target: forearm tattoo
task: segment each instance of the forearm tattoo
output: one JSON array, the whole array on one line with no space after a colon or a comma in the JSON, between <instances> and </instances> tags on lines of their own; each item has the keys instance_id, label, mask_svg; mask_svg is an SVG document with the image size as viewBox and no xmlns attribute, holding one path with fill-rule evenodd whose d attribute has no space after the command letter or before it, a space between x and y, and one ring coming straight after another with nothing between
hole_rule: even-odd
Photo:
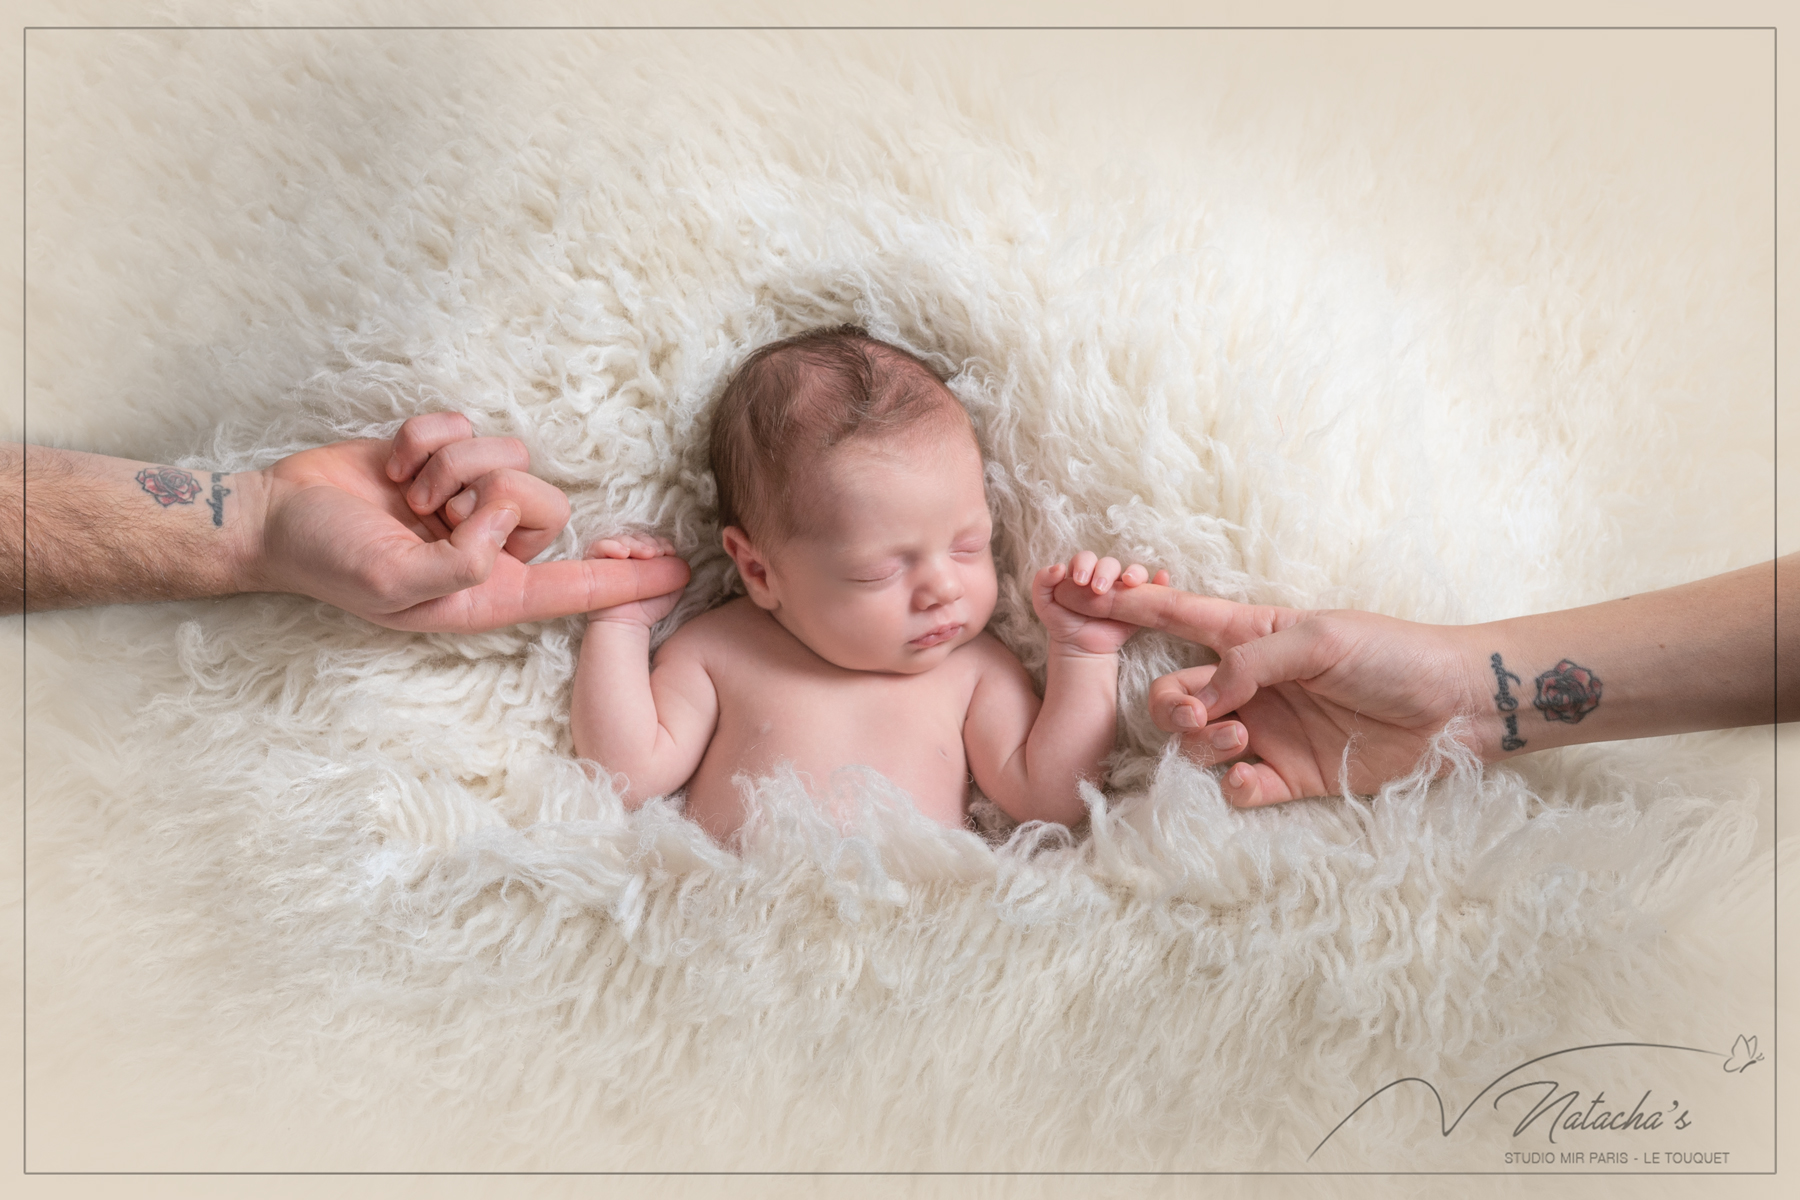
<instances>
[{"instance_id":1,"label":"forearm tattoo","mask_svg":"<svg viewBox=\"0 0 1800 1200\"><path fill-rule=\"evenodd\" d=\"M147 467L136 474L136 481L144 491L152 496L165 508L173 504L191 505L201 490L201 486L191 473L181 469L166 467ZM223 473L211 472L211 495L207 502L215 527L223 527L224 499L233 490L222 486Z\"/></svg>"},{"instance_id":2,"label":"forearm tattoo","mask_svg":"<svg viewBox=\"0 0 1800 1200\"><path fill-rule=\"evenodd\" d=\"M1602 697L1602 682L1592 671L1567 659L1563 659L1535 679L1536 695L1532 705L1550 722L1577 723L1598 707ZM1499 688L1493 697L1497 708L1504 716L1506 732L1501 741L1501 749L1510 751L1522 748L1527 742L1518 736L1517 718L1518 700L1512 693L1509 684L1521 683L1520 677L1505 670L1500 653L1494 653L1489 660Z\"/></svg>"},{"instance_id":3,"label":"forearm tattoo","mask_svg":"<svg viewBox=\"0 0 1800 1200\"><path fill-rule=\"evenodd\" d=\"M1602 696L1602 683L1591 671L1563 658L1553 667L1536 678L1537 695L1532 704L1543 713L1546 721L1577 723L1598 706Z\"/></svg>"},{"instance_id":4,"label":"forearm tattoo","mask_svg":"<svg viewBox=\"0 0 1800 1200\"><path fill-rule=\"evenodd\" d=\"M211 472L211 496L208 502L209 507L212 511L213 523L215 527L222 527L223 517L224 497L230 494L231 489L223 487L221 482L223 477L221 472Z\"/></svg>"},{"instance_id":5,"label":"forearm tattoo","mask_svg":"<svg viewBox=\"0 0 1800 1200\"><path fill-rule=\"evenodd\" d=\"M1518 700L1511 694L1509 680L1513 683L1521 683L1520 677L1505 670L1501 654L1495 652L1490 659L1490 665L1497 679L1498 689L1494 696L1497 709L1503 714L1506 732L1501 741L1501 750L1508 751L1520 749L1527 743L1518 736L1517 717Z\"/></svg>"},{"instance_id":6,"label":"forearm tattoo","mask_svg":"<svg viewBox=\"0 0 1800 1200\"><path fill-rule=\"evenodd\" d=\"M174 504L191 504L200 490L200 485L189 472L175 468L161 467L148 467L137 473L135 481L164 507Z\"/></svg>"}]
</instances>

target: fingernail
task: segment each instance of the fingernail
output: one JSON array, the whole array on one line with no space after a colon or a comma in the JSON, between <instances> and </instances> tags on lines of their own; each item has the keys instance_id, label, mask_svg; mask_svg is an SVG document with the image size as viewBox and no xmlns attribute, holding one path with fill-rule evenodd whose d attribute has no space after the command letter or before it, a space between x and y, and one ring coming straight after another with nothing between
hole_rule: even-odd
<instances>
[{"instance_id":1,"label":"fingernail","mask_svg":"<svg viewBox=\"0 0 1800 1200\"><path fill-rule=\"evenodd\" d=\"M399 461L397 456L391 456L384 468L386 474L392 481L397 482L401 479L401 475Z\"/></svg>"},{"instance_id":2,"label":"fingernail","mask_svg":"<svg viewBox=\"0 0 1800 1200\"><path fill-rule=\"evenodd\" d=\"M467 489L451 499L445 506L446 511L460 520L465 519L474 511L478 498L473 489Z\"/></svg>"},{"instance_id":3,"label":"fingernail","mask_svg":"<svg viewBox=\"0 0 1800 1200\"><path fill-rule=\"evenodd\" d=\"M1218 691L1210 685L1194 696L1202 706L1210 712L1218 704L1220 697Z\"/></svg>"},{"instance_id":4,"label":"fingernail","mask_svg":"<svg viewBox=\"0 0 1800 1200\"><path fill-rule=\"evenodd\" d=\"M1244 788L1249 786L1251 775L1249 768L1240 764L1239 766L1233 768L1229 775L1229 779L1234 787Z\"/></svg>"},{"instance_id":5,"label":"fingernail","mask_svg":"<svg viewBox=\"0 0 1800 1200\"><path fill-rule=\"evenodd\" d=\"M1199 728L1199 718L1192 708L1184 705L1175 709L1173 716L1173 720L1176 725L1183 728L1194 729Z\"/></svg>"},{"instance_id":6,"label":"fingernail","mask_svg":"<svg viewBox=\"0 0 1800 1200\"><path fill-rule=\"evenodd\" d=\"M1210 735L1210 742L1215 749L1226 750L1234 748L1238 743L1238 728L1235 724L1217 729Z\"/></svg>"}]
</instances>

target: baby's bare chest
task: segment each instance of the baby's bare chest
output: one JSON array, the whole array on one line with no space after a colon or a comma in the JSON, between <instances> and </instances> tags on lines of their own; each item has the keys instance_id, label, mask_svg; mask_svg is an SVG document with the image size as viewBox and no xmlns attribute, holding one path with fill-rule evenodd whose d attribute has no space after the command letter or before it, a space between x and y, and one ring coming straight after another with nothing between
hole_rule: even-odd
<instances>
[{"instance_id":1,"label":"baby's bare chest","mask_svg":"<svg viewBox=\"0 0 1800 1200\"><path fill-rule=\"evenodd\" d=\"M924 813L947 825L961 824L967 789L967 765L962 732L974 686L973 676L952 661L921 675L905 676L798 668L768 660L745 660L734 668L712 671L719 707L714 737L689 791L697 801L728 786L732 774L767 775L783 762L792 764L821 796L830 790L831 774L845 767L871 767L905 789Z\"/></svg>"},{"instance_id":2,"label":"baby's bare chest","mask_svg":"<svg viewBox=\"0 0 1800 1200\"><path fill-rule=\"evenodd\" d=\"M750 744L767 743L773 746L837 746L847 754L889 752L905 755L954 748L954 757L961 757L962 731L972 689L955 672L945 669L918 676L788 671L770 663L759 670L746 670L715 681L719 699L719 717L715 737Z\"/></svg>"}]
</instances>

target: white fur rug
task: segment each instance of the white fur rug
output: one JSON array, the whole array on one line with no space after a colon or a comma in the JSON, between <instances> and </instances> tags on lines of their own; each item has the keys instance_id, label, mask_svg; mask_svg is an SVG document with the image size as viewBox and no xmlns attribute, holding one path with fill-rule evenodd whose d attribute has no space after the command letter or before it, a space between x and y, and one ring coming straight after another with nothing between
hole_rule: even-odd
<instances>
[{"instance_id":1,"label":"white fur rug","mask_svg":"<svg viewBox=\"0 0 1800 1200\"><path fill-rule=\"evenodd\" d=\"M1180 585L1242 600L1363 607L1427 621L1479 621L1663 586L1770 557L1770 230L1766 48L1723 40L1717 63L1670 35L1040 34L34 31L29 42L30 433L37 441L235 469L446 405L523 440L576 514L555 555L623 526L668 533L696 567L682 618L726 593L703 447L710 398L749 348L805 327L853 320L942 364L979 424L1004 540L1000 635L1035 669L1043 652L1023 587L1035 567L1085 545L1172 567ZM660 805L631 815L572 763L566 724L577 620L468 637L398 635L291 596L32 617L29 625L29 1163L34 1169L507 1170L1504 1170L1515 1110L1442 1137L1424 1089L1396 1090L1306 1157L1362 1097L1402 1075L1431 1079L1453 1112L1513 1064L1583 1043L1644 1040L1728 1051L1739 1033L1772 1038L1769 731L1585 748L1346 799L1235 813L1207 773L1166 758L1140 703L1147 682L1194 652L1147 636L1130 646L1119 767L1085 837L937 832L864 779L865 824L840 837L780 778L760 791L766 823L740 861ZM1766 1071L1696 1114L1748 1170L1770 1158Z\"/></svg>"}]
</instances>

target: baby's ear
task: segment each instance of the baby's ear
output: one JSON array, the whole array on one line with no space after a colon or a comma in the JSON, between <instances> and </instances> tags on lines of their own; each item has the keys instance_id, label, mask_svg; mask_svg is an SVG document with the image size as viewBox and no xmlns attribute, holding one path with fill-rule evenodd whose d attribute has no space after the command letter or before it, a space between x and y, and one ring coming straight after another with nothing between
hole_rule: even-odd
<instances>
[{"instance_id":1,"label":"baby's ear","mask_svg":"<svg viewBox=\"0 0 1800 1200\"><path fill-rule=\"evenodd\" d=\"M766 560L741 528L727 525L722 532L723 547L736 566L751 600L760 607L771 610L776 604L770 587Z\"/></svg>"}]
</instances>

